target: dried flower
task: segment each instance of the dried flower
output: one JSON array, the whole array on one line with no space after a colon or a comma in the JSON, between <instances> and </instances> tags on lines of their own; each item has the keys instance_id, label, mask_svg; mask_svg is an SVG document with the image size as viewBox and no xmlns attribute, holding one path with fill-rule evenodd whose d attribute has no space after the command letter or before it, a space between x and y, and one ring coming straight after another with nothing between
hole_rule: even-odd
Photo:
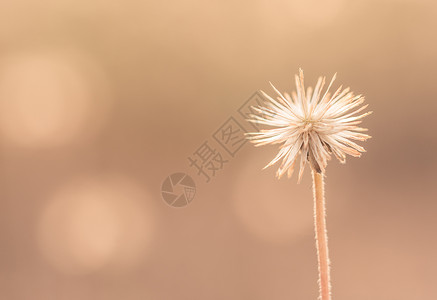
<instances>
[{"instance_id":1,"label":"dried flower","mask_svg":"<svg viewBox=\"0 0 437 300\"><path fill-rule=\"evenodd\" d=\"M265 107L252 107L259 115L251 115L250 122L276 127L269 129L263 129L259 132L249 133L249 139L257 146L269 144L281 144L279 153L265 168L269 167L282 159L282 162L277 172L278 179L287 172L289 178L293 172L295 163L300 154L299 182L301 180L307 160L314 172L323 173L332 154L343 164L347 154L358 157L366 150L351 140L358 140L363 141L371 137L361 132L368 130L357 126L363 118L372 112L367 112L360 115L356 115L365 109L367 105L361 106L365 99L360 95L355 96L349 89L338 88L332 95L329 90L337 75L334 75L326 91L322 94L322 90L325 83L325 78L320 77L314 89L310 87L305 91L303 71L299 69L299 76L295 76L297 92L293 92L291 96L287 93L282 94L271 84L274 90L278 94L277 101L262 91L268 101Z\"/></svg>"}]
</instances>

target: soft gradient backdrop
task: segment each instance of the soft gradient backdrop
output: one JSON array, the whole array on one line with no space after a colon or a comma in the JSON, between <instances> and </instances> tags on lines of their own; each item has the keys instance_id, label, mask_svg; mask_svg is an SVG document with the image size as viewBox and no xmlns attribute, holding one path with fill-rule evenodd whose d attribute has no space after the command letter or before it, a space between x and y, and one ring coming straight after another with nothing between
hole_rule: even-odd
<instances>
[{"instance_id":1,"label":"soft gradient backdrop","mask_svg":"<svg viewBox=\"0 0 437 300\"><path fill-rule=\"evenodd\" d=\"M212 134L231 116L238 117L238 108L259 88L271 93L270 80L282 91L292 91L294 74L302 67L308 84L314 85L318 76L338 74L335 87L343 84L364 95L374 113L363 122L373 138L364 144L368 152L359 159L349 158L346 166L332 160L327 171L327 201L334 300L398 300L437 299L437 236L436 146L437 10L436 1L410 0L209 1L69 0L1 0L0 5L0 299L11 300L204 300L255 300L316 299L318 294L316 255L313 230L311 178L308 169L300 185L295 178L276 181L273 169L260 170L276 153L276 147L255 148L247 143L208 184L190 167L187 159L205 141L212 141ZM173 172L186 172L192 176L198 188L194 200L185 208L172 208L161 199L161 182Z\"/></svg>"}]
</instances>

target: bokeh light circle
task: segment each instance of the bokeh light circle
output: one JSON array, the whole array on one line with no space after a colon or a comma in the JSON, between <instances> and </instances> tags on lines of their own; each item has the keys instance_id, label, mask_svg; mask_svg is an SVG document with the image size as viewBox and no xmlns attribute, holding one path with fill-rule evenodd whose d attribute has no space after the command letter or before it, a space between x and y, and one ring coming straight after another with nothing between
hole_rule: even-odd
<instances>
[{"instance_id":1,"label":"bokeh light circle","mask_svg":"<svg viewBox=\"0 0 437 300\"><path fill-rule=\"evenodd\" d=\"M36 148L58 146L88 136L96 131L101 126L109 111L111 104L111 94L107 78L96 60L85 54L71 49L47 48L49 49L36 49L5 55L0 61L0 137L10 143L21 146Z\"/></svg>"},{"instance_id":2,"label":"bokeh light circle","mask_svg":"<svg viewBox=\"0 0 437 300\"><path fill-rule=\"evenodd\" d=\"M72 274L85 273L97 270L107 265L124 268L133 266L145 256L154 232L154 219L153 208L149 205L150 197L134 182L121 176L105 176L82 178L60 187L50 198L39 219L37 230L37 240L42 253L49 263L62 272Z\"/></svg>"}]
</instances>

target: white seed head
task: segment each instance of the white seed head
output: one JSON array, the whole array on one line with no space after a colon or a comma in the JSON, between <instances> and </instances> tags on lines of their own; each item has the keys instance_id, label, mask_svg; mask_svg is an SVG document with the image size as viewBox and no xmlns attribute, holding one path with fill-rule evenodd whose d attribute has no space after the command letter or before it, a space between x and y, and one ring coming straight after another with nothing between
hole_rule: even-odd
<instances>
[{"instance_id":1,"label":"white seed head","mask_svg":"<svg viewBox=\"0 0 437 300\"><path fill-rule=\"evenodd\" d=\"M368 105L362 106L365 98L360 95L356 95L347 88L339 87L332 95L329 91L335 79L335 74L325 92L321 93L325 83L325 78L319 78L314 89L310 87L305 90L303 72L300 68L299 76L295 76L297 91L292 93L290 97L287 93L282 94L271 84L277 95L276 99L262 92L267 101L266 106L253 107L257 114L253 114L248 121L258 124L270 126L271 128L248 134L248 138L257 146L272 144L280 144L280 149L278 154L266 167L270 166L283 159L277 173L278 179L286 173L291 177L296 161L300 155L300 167L298 180L301 180L307 161L314 171L320 173L324 172L332 153L341 163L345 162L346 154L358 157L366 150L351 140L367 140L370 136L361 132L368 130L358 126L363 118L372 112L361 113Z\"/></svg>"}]
</instances>

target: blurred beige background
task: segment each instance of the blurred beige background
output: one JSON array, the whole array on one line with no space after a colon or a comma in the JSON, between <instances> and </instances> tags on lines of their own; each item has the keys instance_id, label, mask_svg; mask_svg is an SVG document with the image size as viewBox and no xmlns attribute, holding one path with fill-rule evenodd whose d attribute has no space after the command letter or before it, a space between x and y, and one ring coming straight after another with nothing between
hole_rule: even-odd
<instances>
[{"instance_id":1,"label":"blurred beige background","mask_svg":"<svg viewBox=\"0 0 437 300\"><path fill-rule=\"evenodd\" d=\"M374 138L364 144L368 152L359 159L350 158L345 166L333 160L328 167L327 198L334 299L381 300L436 299L437 264L436 143L437 5L434 1L404 0L214 1L103 1L5 0L0 2L0 300L81 299L213 300L317 299L316 257L313 234L311 180L308 169L300 186L295 177L278 181L274 177L275 168L260 171L276 152L275 147L255 148L247 143L208 184L190 167L187 158L223 124L258 88L271 92L267 81L272 81L282 92L294 89L292 79L300 66L305 70L307 84L314 84L318 76L338 73L337 82L365 95L374 113L363 122ZM177 209L165 204L160 195L161 182L172 172L188 172L197 183L197 195L187 207Z\"/></svg>"}]
</instances>

